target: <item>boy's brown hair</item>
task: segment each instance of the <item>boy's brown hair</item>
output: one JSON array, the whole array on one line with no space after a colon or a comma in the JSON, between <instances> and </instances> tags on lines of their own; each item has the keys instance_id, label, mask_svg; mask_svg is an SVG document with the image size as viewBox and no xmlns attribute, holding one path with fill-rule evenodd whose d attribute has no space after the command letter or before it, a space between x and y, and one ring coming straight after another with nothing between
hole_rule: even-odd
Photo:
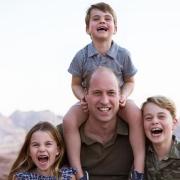
<instances>
[{"instance_id":1,"label":"boy's brown hair","mask_svg":"<svg viewBox=\"0 0 180 180\"><path fill-rule=\"evenodd\" d=\"M87 9L85 20L86 26L87 29L89 25L91 11L94 9L97 9L104 12L109 12L113 17L115 26L117 26L117 17L115 13L115 12L110 5L103 2L99 2L101 3L93 4Z\"/></svg>"},{"instance_id":2,"label":"boy's brown hair","mask_svg":"<svg viewBox=\"0 0 180 180\"><path fill-rule=\"evenodd\" d=\"M160 107L161 108L167 109L170 113L173 119L176 118L176 106L174 102L170 99L164 96L154 96L147 98L147 99L142 105L142 113L143 111L143 110L146 104L151 103L152 103Z\"/></svg>"}]
</instances>

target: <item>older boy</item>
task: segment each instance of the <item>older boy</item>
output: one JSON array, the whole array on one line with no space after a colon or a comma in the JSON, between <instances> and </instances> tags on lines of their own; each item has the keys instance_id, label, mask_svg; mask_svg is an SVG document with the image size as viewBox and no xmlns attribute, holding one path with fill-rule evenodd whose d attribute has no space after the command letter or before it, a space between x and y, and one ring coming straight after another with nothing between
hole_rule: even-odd
<instances>
[{"instance_id":1,"label":"older boy","mask_svg":"<svg viewBox=\"0 0 180 180\"><path fill-rule=\"evenodd\" d=\"M146 180L180 180L180 143L178 142L173 134L173 131L175 127L177 122L176 115L176 108L174 102L168 98L163 96L155 96L147 98L142 107L144 126L145 133L149 141L149 146L147 146L146 163Z\"/></svg>"}]
</instances>

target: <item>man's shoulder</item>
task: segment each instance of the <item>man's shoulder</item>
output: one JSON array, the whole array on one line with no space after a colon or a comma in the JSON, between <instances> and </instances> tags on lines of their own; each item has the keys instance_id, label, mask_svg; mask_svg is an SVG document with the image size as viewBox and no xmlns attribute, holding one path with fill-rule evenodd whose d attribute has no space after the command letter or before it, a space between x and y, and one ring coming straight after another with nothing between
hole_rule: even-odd
<instances>
[{"instance_id":1,"label":"man's shoulder","mask_svg":"<svg viewBox=\"0 0 180 180\"><path fill-rule=\"evenodd\" d=\"M119 118L118 117L117 126L117 130L118 134L123 135L128 135L129 133L128 134L129 130L129 126L128 125L123 119Z\"/></svg>"}]
</instances>

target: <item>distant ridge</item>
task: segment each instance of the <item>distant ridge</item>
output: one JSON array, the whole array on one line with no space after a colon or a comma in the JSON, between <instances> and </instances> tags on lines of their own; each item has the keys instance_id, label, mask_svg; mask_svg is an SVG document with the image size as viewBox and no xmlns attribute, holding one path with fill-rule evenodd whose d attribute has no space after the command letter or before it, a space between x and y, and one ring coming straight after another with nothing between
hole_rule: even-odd
<instances>
[{"instance_id":1,"label":"distant ridge","mask_svg":"<svg viewBox=\"0 0 180 180\"><path fill-rule=\"evenodd\" d=\"M47 110L43 110L45 111L25 111L27 112L21 111L16 111L13 113L8 117L5 116L0 113L0 180L6 180L9 170L17 155L27 133L27 129L28 131L32 126L40 121L46 121L50 122L56 126L58 124L62 122L62 116L58 116L52 112Z\"/></svg>"},{"instance_id":2,"label":"distant ridge","mask_svg":"<svg viewBox=\"0 0 180 180\"><path fill-rule=\"evenodd\" d=\"M48 110L43 110L45 111L25 111L27 112L21 111L16 111L13 113L8 117L6 117L1 114L0 115L0 144L1 150L4 149L9 148L11 145L12 149L14 146L16 147L23 142L26 132L33 126L40 121L46 121L50 122L55 126L61 123L62 121L62 116L58 116L54 113ZM16 142L15 140L16 138Z\"/></svg>"},{"instance_id":3,"label":"distant ridge","mask_svg":"<svg viewBox=\"0 0 180 180\"><path fill-rule=\"evenodd\" d=\"M20 111L16 111L12 114L11 114L9 118L10 118L15 126L20 127L24 129L28 130L34 125L40 121L46 121L50 122L55 125L56 125L62 122L62 116L58 116L54 113L48 110L43 110L45 111L25 111L27 112Z\"/></svg>"}]
</instances>

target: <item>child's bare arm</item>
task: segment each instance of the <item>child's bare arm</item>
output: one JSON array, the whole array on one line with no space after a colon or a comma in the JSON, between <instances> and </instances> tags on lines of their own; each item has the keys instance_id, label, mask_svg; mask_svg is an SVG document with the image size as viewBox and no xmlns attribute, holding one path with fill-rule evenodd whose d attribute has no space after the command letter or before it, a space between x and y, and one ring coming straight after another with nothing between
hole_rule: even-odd
<instances>
[{"instance_id":1,"label":"child's bare arm","mask_svg":"<svg viewBox=\"0 0 180 180\"><path fill-rule=\"evenodd\" d=\"M121 89L121 93L120 106L124 107L126 103L126 101L128 97L132 92L134 88L135 80L134 82L134 77L132 76L130 77L124 77L124 83Z\"/></svg>"},{"instance_id":2,"label":"child's bare arm","mask_svg":"<svg viewBox=\"0 0 180 180\"><path fill-rule=\"evenodd\" d=\"M78 76L72 76L71 86L73 93L74 94L76 98L80 100L84 98L84 90L82 86L82 78Z\"/></svg>"},{"instance_id":3,"label":"child's bare arm","mask_svg":"<svg viewBox=\"0 0 180 180\"><path fill-rule=\"evenodd\" d=\"M80 106L77 104L71 107L71 108L66 114L64 117L63 122L64 140L65 140L67 152L70 163L72 167L76 168L77 172L76 176L77 178L78 179L83 176L83 171L81 167L80 156L81 143L80 138L79 128L82 123L87 119L88 114L86 113L84 113L86 108L85 109L83 108L87 106L87 104L84 100L84 90L81 84L82 83L82 79L80 77L76 76L72 76L72 83L71 81L72 90L75 96L80 100L81 104L81 106Z\"/></svg>"},{"instance_id":4,"label":"child's bare arm","mask_svg":"<svg viewBox=\"0 0 180 180\"><path fill-rule=\"evenodd\" d=\"M81 84L82 84L82 79L80 77L76 76L72 76L72 80L71 87L72 85L72 90L74 94L80 101L81 107L84 112L87 112L88 111L88 107L84 97L84 90Z\"/></svg>"},{"instance_id":5,"label":"child's bare arm","mask_svg":"<svg viewBox=\"0 0 180 180\"><path fill-rule=\"evenodd\" d=\"M76 178L74 174L71 178L71 180L76 180Z\"/></svg>"}]
</instances>

